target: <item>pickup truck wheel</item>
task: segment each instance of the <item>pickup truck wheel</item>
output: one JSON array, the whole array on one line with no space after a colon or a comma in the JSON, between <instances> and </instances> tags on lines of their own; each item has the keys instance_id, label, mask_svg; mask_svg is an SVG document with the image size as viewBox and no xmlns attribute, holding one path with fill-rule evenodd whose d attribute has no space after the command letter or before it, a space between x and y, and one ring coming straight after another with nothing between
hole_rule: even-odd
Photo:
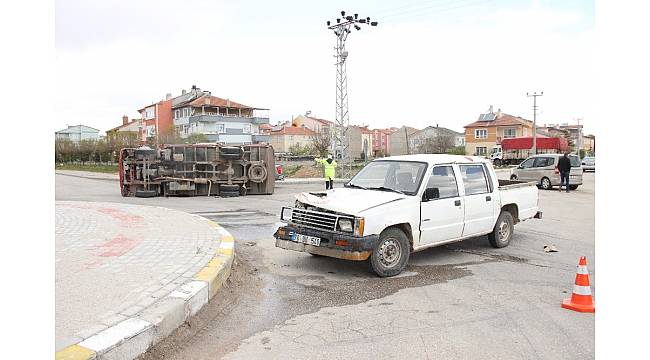
<instances>
[{"instance_id":1,"label":"pickup truck wheel","mask_svg":"<svg viewBox=\"0 0 650 360\"><path fill-rule=\"evenodd\" d=\"M541 180L540 185L541 183L541 188L545 190L549 190L552 189L551 181L547 177L543 177Z\"/></svg>"},{"instance_id":2,"label":"pickup truck wheel","mask_svg":"<svg viewBox=\"0 0 650 360\"><path fill-rule=\"evenodd\" d=\"M510 180L517 180L517 176L513 174L513 175L510 176Z\"/></svg>"},{"instance_id":3,"label":"pickup truck wheel","mask_svg":"<svg viewBox=\"0 0 650 360\"><path fill-rule=\"evenodd\" d=\"M380 239L373 251L369 259L371 269L380 277L388 277L398 275L403 269L408 261L410 254L410 248L408 239L402 230L395 228L389 228L380 234Z\"/></svg>"},{"instance_id":4,"label":"pickup truck wheel","mask_svg":"<svg viewBox=\"0 0 650 360\"><path fill-rule=\"evenodd\" d=\"M488 234L488 238L491 245L496 248L500 248L508 246L513 234L514 230L514 221L512 216L510 212L506 211L502 211L498 218L492 233Z\"/></svg>"}]
</instances>

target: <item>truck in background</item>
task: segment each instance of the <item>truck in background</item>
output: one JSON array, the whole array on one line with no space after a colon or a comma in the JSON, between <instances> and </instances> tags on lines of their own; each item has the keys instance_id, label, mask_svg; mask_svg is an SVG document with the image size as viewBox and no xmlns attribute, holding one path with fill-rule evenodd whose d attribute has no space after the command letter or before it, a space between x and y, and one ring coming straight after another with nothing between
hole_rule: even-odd
<instances>
[{"instance_id":1,"label":"truck in background","mask_svg":"<svg viewBox=\"0 0 650 360\"><path fill-rule=\"evenodd\" d=\"M517 137L515 138L507 138L502 140L500 145L497 145L490 156L490 158L495 166L510 165L517 165L534 154L530 151L532 147L533 143L532 137ZM562 153L569 150L568 142L565 138L547 137L539 135L536 138L537 154L551 154Z\"/></svg>"},{"instance_id":2,"label":"truck in background","mask_svg":"<svg viewBox=\"0 0 650 360\"><path fill-rule=\"evenodd\" d=\"M256 144L236 146L227 146L217 143L208 143L204 144L191 144L163 145L156 149L146 147L121 149L119 156L119 171L120 187L122 196L150 197L163 196L205 196L218 195L224 197L232 197L249 194L272 194L274 190L276 172L273 147L267 144Z\"/></svg>"}]
</instances>

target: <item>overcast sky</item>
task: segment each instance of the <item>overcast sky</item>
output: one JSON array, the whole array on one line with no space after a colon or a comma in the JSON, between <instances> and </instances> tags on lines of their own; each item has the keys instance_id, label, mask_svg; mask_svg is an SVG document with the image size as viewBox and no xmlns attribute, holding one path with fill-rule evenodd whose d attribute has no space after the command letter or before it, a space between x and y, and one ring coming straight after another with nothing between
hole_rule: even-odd
<instances>
[{"instance_id":1,"label":"overcast sky","mask_svg":"<svg viewBox=\"0 0 650 360\"><path fill-rule=\"evenodd\" d=\"M594 55L594 1L408 0L398 1L248 1L192 0L178 1L156 0L56 0L56 120L51 131L81 123L105 131L121 124L121 116L138 117L137 109L164 98L166 93L177 95L194 84L216 96L253 106L269 108L272 125L311 109L313 116L335 120L335 95L334 36L326 27L325 21L335 19L341 10L370 17L379 22L378 27L367 27L351 34L347 42L350 122L377 128L406 125L420 128L436 124L459 131L492 105L510 114L532 119L532 100L525 92L544 91L544 96L538 99L538 123L575 123L578 118L589 133L598 116L595 106L596 83L592 60Z\"/></svg>"}]
</instances>

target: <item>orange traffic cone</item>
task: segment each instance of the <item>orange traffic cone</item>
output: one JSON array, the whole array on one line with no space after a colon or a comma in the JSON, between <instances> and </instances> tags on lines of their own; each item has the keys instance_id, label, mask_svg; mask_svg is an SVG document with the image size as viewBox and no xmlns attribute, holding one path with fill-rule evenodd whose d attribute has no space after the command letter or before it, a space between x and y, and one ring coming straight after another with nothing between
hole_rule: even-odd
<instances>
[{"instance_id":1,"label":"orange traffic cone","mask_svg":"<svg viewBox=\"0 0 650 360\"><path fill-rule=\"evenodd\" d=\"M576 277L572 295L570 299L565 299L561 305L564 308L580 312L595 312L595 307L592 298L587 267L586 257L582 256L579 261L579 265L577 267Z\"/></svg>"}]
</instances>

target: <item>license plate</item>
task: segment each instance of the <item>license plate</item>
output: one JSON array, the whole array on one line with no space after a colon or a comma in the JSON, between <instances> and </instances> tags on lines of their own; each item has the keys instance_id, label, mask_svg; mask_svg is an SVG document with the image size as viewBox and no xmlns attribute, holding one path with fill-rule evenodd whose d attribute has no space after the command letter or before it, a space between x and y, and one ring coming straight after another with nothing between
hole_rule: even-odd
<instances>
[{"instance_id":1,"label":"license plate","mask_svg":"<svg viewBox=\"0 0 650 360\"><path fill-rule=\"evenodd\" d=\"M321 240L320 238L306 235L294 233L290 233L291 239L296 242L315 246L320 246L320 242Z\"/></svg>"}]
</instances>

